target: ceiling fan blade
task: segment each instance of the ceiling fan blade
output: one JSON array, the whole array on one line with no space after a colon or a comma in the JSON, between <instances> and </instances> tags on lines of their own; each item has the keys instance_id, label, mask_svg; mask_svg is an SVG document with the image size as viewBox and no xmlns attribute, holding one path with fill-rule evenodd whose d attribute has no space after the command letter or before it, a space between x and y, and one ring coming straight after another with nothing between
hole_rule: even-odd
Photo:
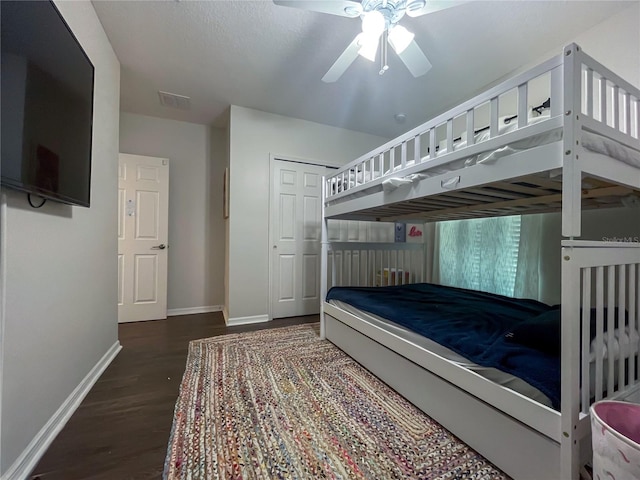
<instances>
[{"instance_id":1,"label":"ceiling fan blade","mask_svg":"<svg viewBox=\"0 0 640 480\"><path fill-rule=\"evenodd\" d=\"M431 69L432 65L418 45L414 40L407 46L405 50L397 54L415 78L424 75Z\"/></svg>"},{"instance_id":2,"label":"ceiling fan blade","mask_svg":"<svg viewBox=\"0 0 640 480\"><path fill-rule=\"evenodd\" d=\"M338 80L346 70L358 56L358 52L360 48L359 41L360 33L354 39L348 47L344 51L323 77L322 81L326 83L332 83Z\"/></svg>"},{"instance_id":3,"label":"ceiling fan blade","mask_svg":"<svg viewBox=\"0 0 640 480\"><path fill-rule=\"evenodd\" d=\"M359 16L362 12L362 5L358 2L347 0L272 0L276 5L296 8L318 12L353 18Z\"/></svg>"},{"instance_id":4,"label":"ceiling fan blade","mask_svg":"<svg viewBox=\"0 0 640 480\"><path fill-rule=\"evenodd\" d=\"M411 17L417 17L452 7L458 6L468 2L470 0L455 0L451 1L433 0L426 0L423 7L415 9L407 8L406 14ZM412 2L408 2L409 4Z\"/></svg>"}]
</instances>

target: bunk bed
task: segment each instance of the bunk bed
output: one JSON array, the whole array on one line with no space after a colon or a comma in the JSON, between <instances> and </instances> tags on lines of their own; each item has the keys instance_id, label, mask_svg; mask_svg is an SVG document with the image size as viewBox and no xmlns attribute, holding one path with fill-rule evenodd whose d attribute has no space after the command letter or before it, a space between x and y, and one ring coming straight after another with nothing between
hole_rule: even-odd
<instances>
[{"instance_id":1,"label":"bunk bed","mask_svg":"<svg viewBox=\"0 0 640 480\"><path fill-rule=\"evenodd\" d=\"M514 478L577 479L591 455L589 406L602 398L640 399L640 243L636 241L581 241L582 210L640 204L640 90L585 54L578 45L571 44L558 56L496 86L344 166L324 179L323 200L322 283L321 334ZM561 306L529 305L531 315L553 315L559 351L544 354L556 360L557 398L535 388L536 380L520 381L517 374L499 379L494 368L478 365L454 345L442 346L368 308L385 289L403 297L402 289L422 289L425 284L378 287L379 272L397 272L395 283L405 283L405 271L416 284L425 280L426 267L405 262L404 244L389 245L334 243L327 241L328 221L334 219L405 222L423 222L562 211L562 283ZM376 295L354 302L326 291L335 285L375 288ZM548 100L532 111L532 91L541 84L548 85ZM479 117L487 117L488 129L479 132ZM514 329L527 319L509 319ZM511 112L506 111L507 98L514 99ZM349 263L350 275L343 274L345 261ZM436 290L435 297L449 293Z\"/></svg>"}]
</instances>

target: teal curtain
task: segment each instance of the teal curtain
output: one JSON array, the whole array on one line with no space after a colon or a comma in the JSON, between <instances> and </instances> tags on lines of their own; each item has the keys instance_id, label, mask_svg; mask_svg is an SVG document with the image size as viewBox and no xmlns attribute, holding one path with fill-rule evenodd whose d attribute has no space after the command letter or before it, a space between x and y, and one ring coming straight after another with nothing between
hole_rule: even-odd
<instances>
[{"instance_id":1,"label":"teal curtain","mask_svg":"<svg viewBox=\"0 0 640 480\"><path fill-rule=\"evenodd\" d=\"M436 228L436 241L434 273L439 284L512 296L517 295L516 285L525 285L527 280L518 278L518 269L520 249L522 220L521 216L491 218L440 222Z\"/></svg>"}]
</instances>

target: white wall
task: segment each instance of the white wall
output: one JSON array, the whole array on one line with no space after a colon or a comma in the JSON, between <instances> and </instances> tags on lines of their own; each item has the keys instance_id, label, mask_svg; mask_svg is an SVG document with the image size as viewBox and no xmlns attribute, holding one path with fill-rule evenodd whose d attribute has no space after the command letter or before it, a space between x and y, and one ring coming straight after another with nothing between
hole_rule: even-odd
<instances>
[{"instance_id":1,"label":"white wall","mask_svg":"<svg viewBox=\"0 0 640 480\"><path fill-rule=\"evenodd\" d=\"M55 2L95 66L95 88L92 157L91 208L71 207L49 201L38 211L28 207L26 194L2 189L7 201L2 220L4 319L0 470L4 475L99 361L111 349L117 346L117 247L116 238L117 172L120 66L90 2Z\"/></svg>"},{"instance_id":2,"label":"white wall","mask_svg":"<svg viewBox=\"0 0 640 480\"><path fill-rule=\"evenodd\" d=\"M341 165L348 162L386 142L384 138L258 111L232 105L230 116L230 210L228 243L229 249L229 291L227 319L235 320L247 317L266 316L268 312L269 258L268 243L269 221L269 168L270 154Z\"/></svg>"},{"instance_id":3,"label":"white wall","mask_svg":"<svg viewBox=\"0 0 640 480\"><path fill-rule=\"evenodd\" d=\"M629 8L577 36L573 41L582 47L583 51L632 84L640 88L640 2L630 2ZM555 54L559 52L562 47L560 45Z\"/></svg>"},{"instance_id":4,"label":"white wall","mask_svg":"<svg viewBox=\"0 0 640 480\"><path fill-rule=\"evenodd\" d=\"M127 113L122 112L120 124L120 152L125 153L170 158L169 211L168 310L218 306L222 305L224 300L223 276L224 268L224 225L222 211L222 179L226 159L224 130L197 124Z\"/></svg>"},{"instance_id":5,"label":"white wall","mask_svg":"<svg viewBox=\"0 0 640 480\"><path fill-rule=\"evenodd\" d=\"M531 62L525 64L512 72L481 88L479 92L484 91L555 56L561 54L563 48L570 43L577 43L583 50L587 54L632 84L638 86L640 82L640 1L630 1L628 8L556 47Z\"/></svg>"}]
</instances>

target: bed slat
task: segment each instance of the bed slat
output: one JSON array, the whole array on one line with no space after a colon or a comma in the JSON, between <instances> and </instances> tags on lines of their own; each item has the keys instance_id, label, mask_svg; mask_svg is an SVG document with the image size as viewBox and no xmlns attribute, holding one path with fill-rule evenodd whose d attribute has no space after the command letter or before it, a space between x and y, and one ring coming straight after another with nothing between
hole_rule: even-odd
<instances>
[{"instance_id":1,"label":"bed slat","mask_svg":"<svg viewBox=\"0 0 640 480\"><path fill-rule=\"evenodd\" d=\"M601 77L600 80L600 120L605 126L607 123L607 90L606 92L607 81L605 77Z\"/></svg>"},{"instance_id":2,"label":"bed slat","mask_svg":"<svg viewBox=\"0 0 640 480\"><path fill-rule=\"evenodd\" d=\"M623 131L627 134L631 134L631 98L630 94L625 92L624 99L623 107L624 113L624 122L623 126L624 130Z\"/></svg>"},{"instance_id":3,"label":"bed slat","mask_svg":"<svg viewBox=\"0 0 640 480\"><path fill-rule=\"evenodd\" d=\"M625 320L626 300L626 274L627 266L623 265L617 266L618 272L617 288L618 294L618 300L617 302L618 312L619 346L618 369L618 381L617 379L618 390L621 391L625 389L627 376L626 367L628 356L628 351L629 341L628 337L624 335L626 324Z\"/></svg>"},{"instance_id":4,"label":"bed slat","mask_svg":"<svg viewBox=\"0 0 640 480\"><path fill-rule=\"evenodd\" d=\"M632 129L631 133L632 137L636 139L640 139L640 92L636 95L632 95L631 103L632 103L631 109L632 125Z\"/></svg>"},{"instance_id":5,"label":"bed slat","mask_svg":"<svg viewBox=\"0 0 640 480\"><path fill-rule=\"evenodd\" d=\"M581 400L581 411L584 413L588 412L589 407L590 379L590 363L588 360L589 356L591 328L590 321L591 295L591 287L592 267L583 268L582 274L583 278L582 293L582 310L581 321L582 327L581 350L583 359L581 363L581 377L582 381Z\"/></svg>"},{"instance_id":6,"label":"bed slat","mask_svg":"<svg viewBox=\"0 0 640 480\"><path fill-rule=\"evenodd\" d=\"M585 87L584 92L586 96L586 114L593 119L594 115L593 94L593 81L594 73L592 69L587 67L586 70L586 83Z\"/></svg>"},{"instance_id":7,"label":"bed slat","mask_svg":"<svg viewBox=\"0 0 640 480\"><path fill-rule=\"evenodd\" d=\"M475 109L469 109L466 114L466 118L467 146L471 146L471 145L475 144L475 136L474 117Z\"/></svg>"},{"instance_id":8,"label":"bed slat","mask_svg":"<svg viewBox=\"0 0 640 480\"><path fill-rule=\"evenodd\" d=\"M499 124L498 126L499 118L499 97L495 97L490 100L490 138L493 138L497 136L499 131Z\"/></svg>"},{"instance_id":9,"label":"bed slat","mask_svg":"<svg viewBox=\"0 0 640 480\"><path fill-rule=\"evenodd\" d=\"M522 128L528 124L529 111L528 104L528 85L529 84L525 83L518 86L517 102L518 102L517 110L518 120L518 128Z\"/></svg>"},{"instance_id":10,"label":"bed slat","mask_svg":"<svg viewBox=\"0 0 640 480\"><path fill-rule=\"evenodd\" d=\"M637 293L640 286L640 263L629 265L629 311L630 335L633 335L633 332L640 331L640 297ZM639 348L637 337L631 344L630 355L630 385L635 385L638 380L638 360ZM636 338L632 336L631 338Z\"/></svg>"},{"instance_id":11,"label":"bed slat","mask_svg":"<svg viewBox=\"0 0 640 480\"><path fill-rule=\"evenodd\" d=\"M389 271L390 278L394 279L393 285L398 285L399 283L399 255L397 251L396 251L394 252L393 253L394 261L394 265L393 270Z\"/></svg>"},{"instance_id":12,"label":"bed slat","mask_svg":"<svg viewBox=\"0 0 640 480\"><path fill-rule=\"evenodd\" d=\"M619 100L619 88L617 85L613 85L612 90L612 107L613 125L612 125L615 130L619 130L620 123L620 119L619 117L620 113Z\"/></svg>"},{"instance_id":13,"label":"bed slat","mask_svg":"<svg viewBox=\"0 0 640 480\"><path fill-rule=\"evenodd\" d=\"M595 400L598 401L603 398L603 326L603 308L604 286L604 269L601 265L596 268L596 310L595 363Z\"/></svg>"},{"instance_id":14,"label":"bed slat","mask_svg":"<svg viewBox=\"0 0 640 480\"><path fill-rule=\"evenodd\" d=\"M487 197L508 200L513 200L517 199L526 198L526 195L518 194L499 189L490 187L486 188L473 188L465 189L464 193L471 193L476 195L480 195L486 198ZM541 193L538 189L537 193Z\"/></svg>"},{"instance_id":15,"label":"bed slat","mask_svg":"<svg viewBox=\"0 0 640 480\"><path fill-rule=\"evenodd\" d=\"M432 159L436 157L436 145L437 147L436 140L436 131L435 127L434 127L429 130L429 157Z\"/></svg>"},{"instance_id":16,"label":"bed slat","mask_svg":"<svg viewBox=\"0 0 640 480\"><path fill-rule=\"evenodd\" d=\"M446 144L447 152L452 152L453 150L453 119L448 119L446 125Z\"/></svg>"},{"instance_id":17,"label":"bed slat","mask_svg":"<svg viewBox=\"0 0 640 480\"><path fill-rule=\"evenodd\" d=\"M559 189L554 190L546 189L542 187L535 187L527 186L516 183L499 182L491 183L491 187L499 188L505 190L524 194L525 195L544 195L552 193L557 193Z\"/></svg>"},{"instance_id":18,"label":"bed slat","mask_svg":"<svg viewBox=\"0 0 640 480\"><path fill-rule=\"evenodd\" d=\"M563 72L561 67L551 68L550 75L550 98L552 99L550 108L552 117L564 114L563 109L564 102L563 97L564 92L563 87Z\"/></svg>"},{"instance_id":19,"label":"bed slat","mask_svg":"<svg viewBox=\"0 0 640 480\"><path fill-rule=\"evenodd\" d=\"M615 382L614 369L615 364L614 355L615 325L614 327L615 315L615 266L608 266L607 269L607 308L607 365L608 369L607 382L607 396L611 396L615 391L614 386Z\"/></svg>"},{"instance_id":20,"label":"bed slat","mask_svg":"<svg viewBox=\"0 0 640 480\"><path fill-rule=\"evenodd\" d=\"M402 142L401 147L401 167L404 168L406 167L407 159L407 146L406 142Z\"/></svg>"}]
</instances>

